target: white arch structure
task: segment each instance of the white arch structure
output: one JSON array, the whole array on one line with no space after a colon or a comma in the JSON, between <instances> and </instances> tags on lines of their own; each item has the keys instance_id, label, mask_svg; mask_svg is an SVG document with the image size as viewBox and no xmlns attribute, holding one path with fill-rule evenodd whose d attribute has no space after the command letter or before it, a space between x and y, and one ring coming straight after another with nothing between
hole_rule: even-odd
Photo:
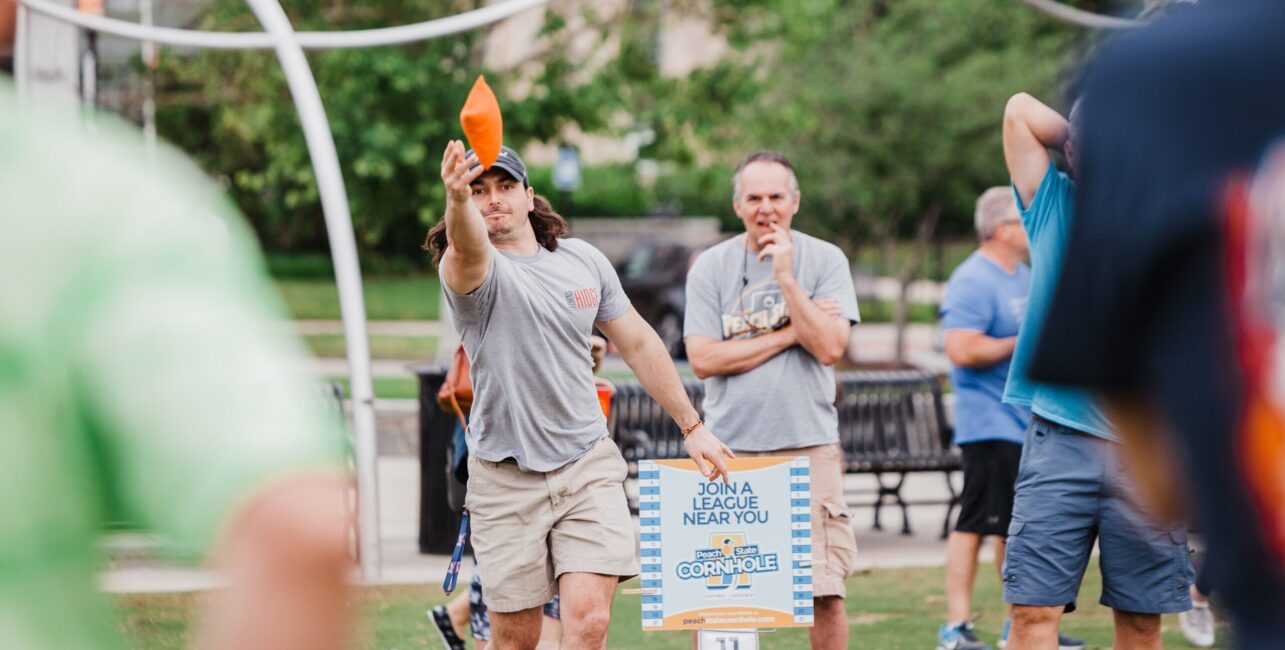
<instances>
[{"instance_id":1,"label":"white arch structure","mask_svg":"<svg viewBox=\"0 0 1285 650\"><path fill-rule=\"evenodd\" d=\"M378 510L374 400L363 293L349 204L330 126L304 50L370 47L404 44L441 37L485 26L546 3L550 0L513 0L440 19L388 28L334 32L295 32L278 0L246 0L265 30L261 32L210 32L147 26L83 13L47 0L19 0L18 27L14 51L16 80L20 98L26 89L27 34L31 11L89 30L164 45L227 50L274 49L297 107L318 186L335 270L350 371L351 396L356 444L361 573L364 580L378 579L381 567Z\"/></svg>"},{"instance_id":2,"label":"white arch structure","mask_svg":"<svg viewBox=\"0 0 1285 650\"><path fill-rule=\"evenodd\" d=\"M1141 27L1148 24L1144 21L1114 17L1083 10L1069 6L1055 0L1018 0L1033 8L1048 14L1062 21L1092 29L1127 29Z\"/></svg>"}]
</instances>

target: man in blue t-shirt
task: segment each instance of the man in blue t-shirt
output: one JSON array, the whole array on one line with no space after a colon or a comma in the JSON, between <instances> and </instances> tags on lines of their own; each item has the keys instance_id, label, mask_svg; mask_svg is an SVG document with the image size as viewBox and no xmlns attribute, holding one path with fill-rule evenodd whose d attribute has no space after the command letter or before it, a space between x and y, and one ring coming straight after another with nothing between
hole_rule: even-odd
<instances>
[{"instance_id":1,"label":"man in blue t-shirt","mask_svg":"<svg viewBox=\"0 0 1285 650\"><path fill-rule=\"evenodd\" d=\"M947 543L946 566L947 623L939 629L938 650L990 650L976 636L970 619L972 591L980 545L986 535L996 536L996 558L1003 558L1025 428L1030 420L1029 408L1001 402L1011 359L1030 290L1031 271L1023 262L1028 253L1028 242L1009 187L992 187L980 196L975 209L975 228L980 241L979 248L952 273L941 308L941 323L945 333L945 351L953 366L951 378L955 396L954 419L954 443L961 448L964 480L959 517Z\"/></svg>"},{"instance_id":2,"label":"man in blue t-shirt","mask_svg":"<svg viewBox=\"0 0 1285 650\"><path fill-rule=\"evenodd\" d=\"M1156 525L1141 511L1136 490L1124 475L1117 437L1096 402L1083 390L1052 386L1031 380L1027 373L1063 264L1074 213L1074 182L1051 161L1049 149L1063 150L1071 167L1075 168L1074 126L1057 112L1023 92L1011 98L1005 109L1002 132L1005 157L1024 227L1031 243L1032 289L1005 392L1004 402L1031 407L1033 417L1023 449L1003 571L1005 600L1013 605L1013 645L1022 648L1057 648L1057 627L1064 608L1072 609L1094 543L1099 544L1103 588L1100 603L1114 610L1115 648L1160 648L1160 613L1185 611L1191 607L1188 589L1193 576L1183 528Z\"/></svg>"}]
</instances>

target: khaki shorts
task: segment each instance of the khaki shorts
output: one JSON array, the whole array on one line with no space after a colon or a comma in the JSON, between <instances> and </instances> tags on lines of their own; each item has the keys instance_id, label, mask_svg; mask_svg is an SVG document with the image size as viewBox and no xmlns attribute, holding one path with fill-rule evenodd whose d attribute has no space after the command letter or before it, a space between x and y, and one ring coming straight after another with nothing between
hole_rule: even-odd
<instances>
[{"instance_id":1,"label":"khaki shorts","mask_svg":"<svg viewBox=\"0 0 1285 650\"><path fill-rule=\"evenodd\" d=\"M615 443L605 437L576 461L549 472L524 472L513 461L491 462L470 455L467 505L471 516L471 540L485 587L482 600L494 612L514 612L541 606L553 596L557 578L568 572L582 572L631 578L639 573L635 528L628 507L624 486L628 467Z\"/></svg>"},{"instance_id":2,"label":"khaki shorts","mask_svg":"<svg viewBox=\"0 0 1285 650\"><path fill-rule=\"evenodd\" d=\"M812 520L813 597L837 596L846 597L845 579L854 572L857 550L850 513L843 493L843 453L839 443L827 445L763 452L736 452L738 457L775 456L807 456L810 460L810 475Z\"/></svg>"}]
</instances>

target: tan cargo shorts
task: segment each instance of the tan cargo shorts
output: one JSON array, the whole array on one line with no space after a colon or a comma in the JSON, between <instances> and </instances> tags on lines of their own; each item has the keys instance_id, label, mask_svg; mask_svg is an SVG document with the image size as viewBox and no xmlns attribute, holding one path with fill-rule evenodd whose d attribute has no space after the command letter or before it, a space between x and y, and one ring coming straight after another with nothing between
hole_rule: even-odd
<instances>
[{"instance_id":1,"label":"tan cargo shorts","mask_svg":"<svg viewBox=\"0 0 1285 650\"><path fill-rule=\"evenodd\" d=\"M737 457L776 456L807 456L810 460L811 511L812 521L813 597L833 596L846 597L845 579L851 575L855 568L857 549L850 512L843 494L843 451L838 443L810 447L763 452L750 452L736 451Z\"/></svg>"},{"instance_id":2,"label":"tan cargo shorts","mask_svg":"<svg viewBox=\"0 0 1285 650\"><path fill-rule=\"evenodd\" d=\"M556 578L573 571L618 576L622 581L639 574L636 535L624 488L628 468L616 444L606 437L577 460L550 472L528 472L520 470L514 461L490 462L471 455L468 460L469 477L466 504L471 516L471 538L484 588L483 599L488 608L497 612L514 612L544 605L555 592Z\"/></svg>"}]
</instances>

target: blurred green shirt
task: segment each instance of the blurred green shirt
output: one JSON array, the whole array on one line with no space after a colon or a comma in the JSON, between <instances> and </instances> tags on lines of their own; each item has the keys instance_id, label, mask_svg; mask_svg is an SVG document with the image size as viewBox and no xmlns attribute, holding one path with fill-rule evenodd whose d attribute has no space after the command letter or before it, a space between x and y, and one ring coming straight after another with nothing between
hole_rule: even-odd
<instances>
[{"instance_id":1,"label":"blurred green shirt","mask_svg":"<svg viewBox=\"0 0 1285 650\"><path fill-rule=\"evenodd\" d=\"M339 426L300 372L301 346L290 337L251 235L222 194L182 155L161 150L154 165L147 165L139 134L107 117L98 117L95 131L41 117L38 108L21 115L12 88L0 80L0 649L66 649L116 647L117 635L106 599L97 594L98 537L106 523L120 521L154 532L168 550L193 558L207 551L234 508L276 477L297 471L340 466L342 446Z\"/></svg>"}]
</instances>

